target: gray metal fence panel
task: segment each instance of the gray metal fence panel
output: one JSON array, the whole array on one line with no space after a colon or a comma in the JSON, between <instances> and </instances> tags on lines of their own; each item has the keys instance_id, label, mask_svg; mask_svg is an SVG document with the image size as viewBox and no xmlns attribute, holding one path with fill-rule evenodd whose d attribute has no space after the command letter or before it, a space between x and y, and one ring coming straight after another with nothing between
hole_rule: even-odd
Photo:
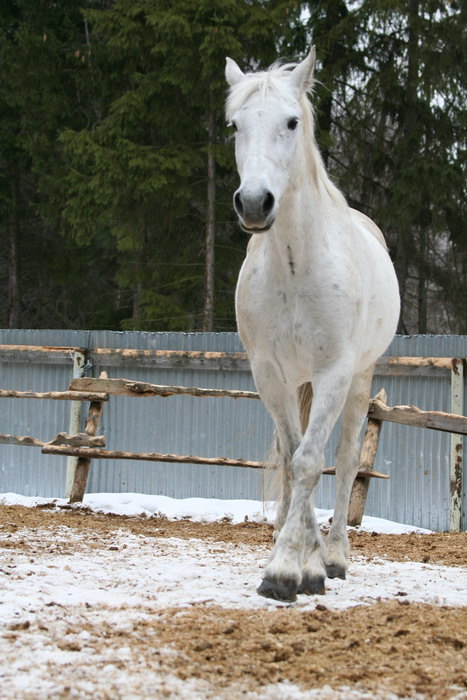
<instances>
[{"instance_id":1,"label":"gray metal fence panel","mask_svg":"<svg viewBox=\"0 0 467 700\"><path fill-rule=\"evenodd\" d=\"M105 427L103 431L108 437L108 447L116 450L174 452L178 454L195 454L208 457L225 456L261 460L266 453L272 430L270 419L260 401L239 401L227 398L195 398L186 396L135 400L130 398L114 400L104 414ZM174 497L262 498L262 476L257 470L241 468L108 460L103 471L101 464L93 464L89 487L91 491L122 490L133 492L158 493ZM92 347L240 352L244 351L237 334L134 333L94 332L91 337ZM189 369L115 368L102 365L92 369L95 377L104 369L111 376L125 376L128 371L132 379L162 384L215 388L255 390L250 372L187 370Z\"/></svg>"},{"instance_id":2,"label":"gray metal fence panel","mask_svg":"<svg viewBox=\"0 0 467 700\"><path fill-rule=\"evenodd\" d=\"M16 492L24 495L52 497L63 496L65 488L66 457L55 458L50 455L42 455L37 447L20 447L12 445L0 445L0 492ZM60 431L68 430L70 410L69 402L62 401L3 399L0 402L0 432L18 435L30 435L46 441L52 438ZM46 391L57 389L61 390L67 387L72 377L72 357L67 364L25 363L0 363L0 387L4 389ZM87 346L89 333L81 331L31 330L0 330L0 344L63 346Z\"/></svg>"},{"instance_id":3,"label":"gray metal fence panel","mask_svg":"<svg viewBox=\"0 0 467 700\"><path fill-rule=\"evenodd\" d=\"M265 458L272 435L272 422L260 402L225 398L195 398L183 397L135 399L113 396L104 408L100 431L107 436L107 448L117 450L170 452L208 456L242 457L257 460ZM388 481L372 480L365 513L438 530L449 528L449 434L384 422L375 468L392 476ZM252 469L109 460L94 460L87 490L105 492L125 491L162 494L174 497L262 498L263 474ZM237 352L243 349L236 333L204 334L89 331L0 330L0 343L36 345ZM0 450L0 492L13 491L29 495L63 496L66 458L42 455L39 449L1 445ZM0 402L0 432L34 435L45 440L68 428L69 402L10 399ZM175 384L233 389L254 389L250 372L151 368L127 365L122 368L99 366L87 373L97 377L103 369L112 377L120 376L159 384ZM440 377L374 377L373 394L383 385L387 391L389 405L412 404L424 409L450 410L450 376ZM24 364L0 364L0 386L4 388L46 390L66 388L71 378L71 360L68 365ZM397 336L386 353L392 355L465 357L467 353L467 336ZM317 507L332 508L334 495L334 478L323 476L317 490L316 503ZM326 452L326 465L333 465L338 433L335 429Z\"/></svg>"}]
</instances>

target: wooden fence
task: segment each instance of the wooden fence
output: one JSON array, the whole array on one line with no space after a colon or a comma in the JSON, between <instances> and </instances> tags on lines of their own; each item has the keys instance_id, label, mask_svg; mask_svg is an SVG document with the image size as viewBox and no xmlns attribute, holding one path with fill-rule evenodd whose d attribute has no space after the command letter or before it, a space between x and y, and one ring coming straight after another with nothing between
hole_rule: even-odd
<instances>
[{"instance_id":1,"label":"wooden fence","mask_svg":"<svg viewBox=\"0 0 467 700\"><path fill-rule=\"evenodd\" d=\"M266 463L225 457L212 458L151 452L126 452L105 449L105 437L97 435L103 408L110 395L142 398L187 395L199 397L221 397L259 399L257 392L159 385L119 378L109 379L104 372L99 378L75 377L66 391L35 392L29 391L0 390L0 398L69 400L75 408L70 424L76 428L67 433L59 433L52 441L44 442L34 437L0 434L0 443L41 447L43 453L69 456L72 471L68 476L70 502L80 502L83 498L92 459L123 459L258 468L263 468ZM373 469L382 423L387 421L448 432L452 433L450 482L451 500L450 530L461 530L462 474L462 441L458 436L467 434L467 418L462 417L464 360L455 358L397 357L382 357L376 368L377 375L414 375L437 376L451 372L451 404L454 412L427 411L411 406L387 406L384 389L370 401L367 424L360 459L360 468L353 489L349 514L349 524L357 525L361 522L370 478L390 478ZM8 362L62 362L72 359L75 366L82 367L86 360L92 359L107 366L122 367L129 361L144 366L171 368L178 366L218 370L237 369L250 369L246 353L183 351L120 350L100 348L87 351L77 348L0 345L0 360ZM79 433L79 411L75 410L84 400L90 402L84 433ZM334 467L324 469L324 474L335 474Z\"/></svg>"}]
</instances>

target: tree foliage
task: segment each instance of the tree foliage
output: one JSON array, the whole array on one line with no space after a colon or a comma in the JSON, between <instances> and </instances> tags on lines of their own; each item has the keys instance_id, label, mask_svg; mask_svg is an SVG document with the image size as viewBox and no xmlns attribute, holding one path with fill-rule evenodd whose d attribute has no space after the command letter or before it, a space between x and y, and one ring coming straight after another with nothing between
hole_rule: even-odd
<instances>
[{"instance_id":1,"label":"tree foliage","mask_svg":"<svg viewBox=\"0 0 467 700\"><path fill-rule=\"evenodd\" d=\"M157 330L199 330L206 327L207 313L215 330L234 329L233 291L247 240L237 227L230 202L237 183L232 147L224 123L224 57L229 54L246 69L267 66L281 56L291 59L303 57L312 39L317 45L319 61L314 101L317 113L318 138L326 163L352 205L371 215L386 233L403 294L402 332L466 332L466 243L462 192L465 161L465 125L461 4L439 0L358 0L316 0L308 3L289 0L95 0L36 0L6 0L1 7L0 58L3 66L0 95L0 234L6 245L0 247L0 324L12 326L114 328ZM213 295L213 309L207 306L209 286Z\"/></svg>"},{"instance_id":2,"label":"tree foliage","mask_svg":"<svg viewBox=\"0 0 467 700\"><path fill-rule=\"evenodd\" d=\"M467 330L466 279L467 239L464 226L465 136L465 78L460 4L434 0L406 0L396 3L379 0L364 0L350 13L345 13L345 4L340 0L322 4L339 11L341 31L335 36L336 24L332 23L328 41L331 47L331 81L326 69L322 80L333 87L333 106L325 139L332 143L329 164L351 203L374 219L385 232L398 276L402 299L400 332L451 332ZM316 23L318 29L325 23L318 17Z\"/></svg>"}]
</instances>

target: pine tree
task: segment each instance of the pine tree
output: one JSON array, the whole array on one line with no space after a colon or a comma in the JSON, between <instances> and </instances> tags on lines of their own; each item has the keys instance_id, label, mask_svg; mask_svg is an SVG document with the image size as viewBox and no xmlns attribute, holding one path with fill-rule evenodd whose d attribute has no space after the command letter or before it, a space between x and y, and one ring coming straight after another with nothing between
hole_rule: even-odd
<instances>
[{"instance_id":1,"label":"pine tree","mask_svg":"<svg viewBox=\"0 0 467 700\"><path fill-rule=\"evenodd\" d=\"M227 140L223 114L225 94L224 63L226 54L248 61L250 45L258 58L260 48L266 57L265 64L274 59L278 23L297 15L299 3L273 3L276 7L268 7L261 2L239 2L232 0L182 0L175 4L162 0L117 0L109 10L86 10L91 48L98 42L100 59L94 58L92 70L105 71L105 63L112 67L107 87L110 97L101 120L91 128L63 133L62 142L69 169L66 184L69 193L64 216L75 234L91 238L97 234L116 242L121 255L117 282L133 296L133 309L124 326L151 329L212 329L214 325L214 279L219 286L218 302L221 316L215 326L233 328L233 285L244 250L245 238L239 243L230 202L235 177L231 149Z\"/></svg>"},{"instance_id":2,"label":"pine tree","mask_svg":"<svg viewBox=\"0 0 467 700\"><path fill-rule=\"evenodd\" d=\"M92 263L96 252L88 247L81 248L61 235L60 206L63 201L63 170L57 138L65 126L77 126L87 123L83 108L87 90L86 56L81 49L86 42L80 4L74 0L56 2L53 6L41 1L14 0L0 6L0 60L2 64L0 99L0 207L1 235L6 244L0 247L0 283L5 293L0 294L0 323L8 326L47 327L85 327L91 317L98 323L114 324L115 318L95 311L96 305L87 290L93 281L104 301L107 295L106 264Z\"/></svg>"},{"instance_id":3,"label":"pine tree","mask_svg":"<svg viewBox=\"0 0 467 700\"><path fill-rule=\"evenodd\" d=\"M10 0L0 6L0 58L2 65L0 108L0 325L191 330L230 330L235 328L233 292L248 238L238 228L230 201L238 181L224 118L224 57L230 54L245 70L265 67L281 56L291 60L305 56L312 38L318 49L318 80L313 98L316 109L318 138L326 162L352 204L373 217L386 233L404 297L400 331L467 331L466 280L467 238L464 231L465 120L462 29L466 12L457 0L445 3L440 0L358 0L318 0L308 3L289 0L120 0L58 0L52 5L44 0Z\"/></svg>"},{"instance_id":4,"label":"pine tree","mask_svg":"<svg viewBox=\"0 0 467 700\"><path fill-rule=\"evenodd\" d=\"M449 332L466 330L466 243L460 223L463 218L462 201L465 131L463 126L462 15L460 4L429 0L405 0L396 4L379 0L366 0L354 11L353 26L358 28L358 38L354 44L354 65L350 65L344 91L334 109L333 128L336 146L331 153L330 165L339 178L352 203L375 219L386 233L398 276L402 295L401 332Z\"/></svg>"}]
</instances>

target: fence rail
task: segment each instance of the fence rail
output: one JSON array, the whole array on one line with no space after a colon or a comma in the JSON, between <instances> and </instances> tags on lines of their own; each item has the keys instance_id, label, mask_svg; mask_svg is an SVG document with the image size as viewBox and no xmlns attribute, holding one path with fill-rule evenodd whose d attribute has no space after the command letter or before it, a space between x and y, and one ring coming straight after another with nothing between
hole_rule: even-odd
<instances>
[{"instance_id":1,"label":"fence rail","mask_svg":"<svg viewBox=\"0 0 467 700\"><path fill-rule=\"evenodd\" d=\"M253 391L231 390L178 386L157 385L145 382L129 380L124 378L106 379L86 378L81 378L73 379L70 385L70 389L74 391L85 391L106 392L113 395L117 395L139 397L152 397L156 396L167 397L177 395L188 395L198 397L224 397L237 398L260 399L259 394Z\"/></svg>"},{"instance_id":2,"label":"fence rail","mask_svg":"<svg viewBox=\"0 0 467 700\"><path fill-rule=\"evenodd\" d=\"M71 361L75 353L83 354L87 362L110 367L119 367L131 364L140 367L154 367L168 369L176 368L233 371L250 371L250 364L245 352L219 352L168 350L146 350L103 348L82 348L74 346L62 347L18 345L9 345L1 344L0 349L0 362L26 363L37 362L56 364ZM443 376L461 363L462 359L443 357L406 357L384 356L376 363L375 374L382 376Z\"/></svg>"},{"instance_id":3,"label":"fence rail","mask_svg":"<svg viewBox=\"0 0 467 700\"><path fill-rule=\"evenodd\" d=\"M61 433L52 441L44 442L32 436L0 434L0 444L38 446L47 454L67 454L74 464L87 464L87 469L82 470L81 485L74 489L74 500L80 500L85 486L91 458L130 459L197 464L220 464L231 466L263 467L264 463L250 460L203 457L153 452L129 452L118 450L102 450L100 440L104 436L96 436L103 404L110 395L140 397L186 395L200 397L222 397L259 399L257 392L154 384L126 379L109 379L103 375L98 379L75 376L82 373L84 366L96 365L114 367L136 366L143 367L249 371L249 360L244 352L217 352L170 350L137 350L65 346L0 345L0 362L10 363L67 364L73 361L74 377L67 391L49 391L41 392L0 389L0 398L70 400L72 408L74 427L69 434ZM365 499L370 476L382 478L387 476L371 469L375 454L382 422L387 421L451 432L450 473L450 524L452 530L460 530L462 506L462 441L460 436L467 434L467 419L461 415L463 403L463 373L465 359L438 357L385 356L378 362L375 373L380 376L410 376L443 377L451 375L451 413L436 411L425 411L413 406L389 406L378 396L370 402L368 414L369 420L362 453L361 466L356 485ZM90 400L90 410L84 434L78 433L80 403ZM335 470L331 466L324 473L332 474Z\"/></svg>"}]
</instances>

